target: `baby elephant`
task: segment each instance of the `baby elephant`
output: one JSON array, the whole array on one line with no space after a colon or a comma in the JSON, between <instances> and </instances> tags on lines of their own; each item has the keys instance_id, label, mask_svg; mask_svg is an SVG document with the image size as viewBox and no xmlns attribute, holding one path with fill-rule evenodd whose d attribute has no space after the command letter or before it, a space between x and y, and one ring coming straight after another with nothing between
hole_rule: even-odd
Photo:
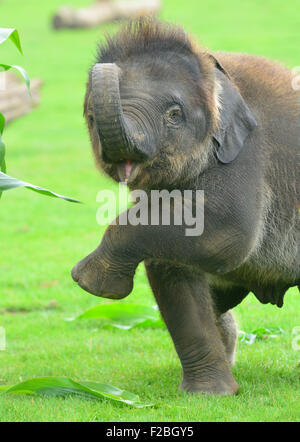
<instances>
[{"instance_id":1,"label":"baby elephant","mask_svg":"<svg viewBox=\"0 0 300 442\"><path fill-rule=\"evenodd\" d=\"M169 205L169 225L163 222L165 211L161 198L154 203L150 198L140 198L139 209L148 215L139 223L124 222L124 213L108 227L98 248L75 266L72 273L73 278L86 291L105 298L122 299L132 291L134 274L138 264L144 260L148 277L161 313L171 335L183 369L182 388L187 391L215 394L235 394L239 389L229 366L233 364L237 334L236 326L230 310L241 302L251 290L260 302L282 306L284 295L289 287L300 285L299 151L299 93L292 88L292 73L280 65L261 57L231 53L211 53L198 47L181 29L153 19L138 19L127 25L100 47L98 57L89 74L84 110L97 165L116 181L127 181L130 190L142 189L149 197L152 191L180 191L183 203L181 208L172 200ZM187 221L177 222L187 200L194 215L201 205L205 224L199 234L187 234ZM197 190L204 192L203 205L197 199ZM154 208L157 215L156 222L151 222Z\"/></svg>"}]
</instances>

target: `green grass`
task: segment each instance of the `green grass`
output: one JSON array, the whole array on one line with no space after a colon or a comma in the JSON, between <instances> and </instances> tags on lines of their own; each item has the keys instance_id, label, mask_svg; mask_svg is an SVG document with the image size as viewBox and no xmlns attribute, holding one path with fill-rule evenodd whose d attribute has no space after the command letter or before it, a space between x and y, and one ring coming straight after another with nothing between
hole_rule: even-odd
<instances>
[{"instance_id":1,"label":"green grass","mask_svg":"<svg viewBox=\"0 0 300 442\"><path fill-rule=\"evenodd\" d=\"M28 181L84 201L86 205L77 205L37 195L24 189L6 192L1 199L0 274L0 325L6 328L8 349L0 352L0 382L12 384L36 376L64 376L113 384L138 394L144 402L161 402L159 407L139 410L107 402L89 401L78 398L53 398L0 396L0 421L300 421L298 353L292 349L292 327L300 325L299 312L300 301L296 289L290 289L282 309L268 305L262 305L251 295L235 310L241 329L249 332L258 327L280 326L287 332L281 338L254 342L252 347L240 342L234 373L241 389L237 397L189 396L177 390L181 375L180 365L168 333L163 330L125 330L101 329L101 321L92 320L68 322L64 319L78 314L102 301L82 291L71 279L70 271L75 263L96 247L105 229L96 224L96 194L100 189L114 187L109 179L99 174L95 169L82 114L82 104L88 67L92 64L96 41L104 36L102 32L116 28L110 24L99 29L53 32L49 26L51 14L65 1L38 2L34 0L12 0L0 2L1 26L17 27L21 35L24 57L19 56L8 41L1 48L1 62L20 64L26 68L31 78L40 77L44 80L42 103L35 111L10 125L5 132L8 173ZM163 18L180 23L208 48L263 54L293 67L300 64L299 30L300 26L299 1L262 0L212 0L201 3L197 0L164 0ZM125 301L152 305L154 301L141 266L136 277L134 291ZM90 2L72 0L73 4L82 5Z\"/></svg>"}]
</instances>

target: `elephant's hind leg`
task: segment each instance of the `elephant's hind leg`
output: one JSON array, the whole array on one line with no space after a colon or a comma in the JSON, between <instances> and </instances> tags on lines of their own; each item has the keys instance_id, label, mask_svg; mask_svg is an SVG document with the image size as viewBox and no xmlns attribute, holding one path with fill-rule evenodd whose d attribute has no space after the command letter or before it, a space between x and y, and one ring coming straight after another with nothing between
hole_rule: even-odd
<instances>
[{"instance_id":1,"label":"elephant's hind leg","mask_svg":"<svg viewBox=\"0 0 300 442\"><path fill-rule=\"evenodd\" d=\"M225 313L220 315L217 319L216 323L225 347L227 358L231 366L233 366L235 361L235 356L236 346L238 334L237 325L233 315L230 310Z\"/></svg>"},{"instance_id":2,"label":"elephant's hind leg","mask_svg":"<svg viewBox=\"0 0 300 442\"><path fill-rule=\"evenodd\" d=\"M208 286L206 282L205 276L187 268L170 264L152 261L146 263L147 274L162 315L170 333L182 365L183 373L183 378L181 386L185 391L195 393L199 392L224 395L237 393L238 386L231 372L225 349L216 322L216 318L213 308Z\"/></svg>"},{"instance_id":3,"label":"elephant's hind leg","mask_svg":"<svg viewBox=\"0 0 300 442\"><path fill-rule=\"evenodd\" d=\"M243 301L243 299L248 295L248 290L242 287L234 286L227 288L219 288L210 286L210 290L213 301L214 309L217 320L216 324L225 347L227 358L231 366L233 366L235 359L235 353L238 334L237 325L233 315L231 309Z\"/></svg>"}]
</instances>

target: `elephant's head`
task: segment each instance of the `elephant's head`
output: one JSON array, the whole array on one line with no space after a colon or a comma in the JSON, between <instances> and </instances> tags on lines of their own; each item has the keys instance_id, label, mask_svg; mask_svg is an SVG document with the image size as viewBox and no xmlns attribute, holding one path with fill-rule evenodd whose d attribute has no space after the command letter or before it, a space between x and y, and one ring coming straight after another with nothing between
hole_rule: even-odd
<instances>
[{"instance_id":1,"label":"elephant's head","mask_svg":"<svg viewBox=\"0 0 300 442\"><path fill-rule=\"evenodd\" d=\"M236 157L249 133L256 124L251 112L224 70L211 55L197 48L181 29L167 26L155 20L139 20L126 27L107 43L100 51L97 61L91 69L85 101L85 114L97 163L111 176L116 180L127 181L131 187L141 187L166 186L184 182L186 177L190 178L205 168L211 159L216 159L215 153L221 162L230 162Z\"/></svg>"}]
</instances>

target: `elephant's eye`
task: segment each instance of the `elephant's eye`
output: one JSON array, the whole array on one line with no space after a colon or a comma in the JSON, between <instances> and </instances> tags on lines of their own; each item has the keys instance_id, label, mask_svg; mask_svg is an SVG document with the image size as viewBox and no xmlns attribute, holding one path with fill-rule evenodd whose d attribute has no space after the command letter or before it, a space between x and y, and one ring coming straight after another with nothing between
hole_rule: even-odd
<instances>
[{"instance_id":1,"label":"elephant's eye","mask_svg":"<svg viewBox=\"0 0 300 442\"><path fill-rule=\"evenodd\" d=\"M166 118L167 124L176 126L177 125L182 121L183 117L183 113L181 107L178 105L173 105L167 110L166 114Z\"/></svg>"}]
</instances>

